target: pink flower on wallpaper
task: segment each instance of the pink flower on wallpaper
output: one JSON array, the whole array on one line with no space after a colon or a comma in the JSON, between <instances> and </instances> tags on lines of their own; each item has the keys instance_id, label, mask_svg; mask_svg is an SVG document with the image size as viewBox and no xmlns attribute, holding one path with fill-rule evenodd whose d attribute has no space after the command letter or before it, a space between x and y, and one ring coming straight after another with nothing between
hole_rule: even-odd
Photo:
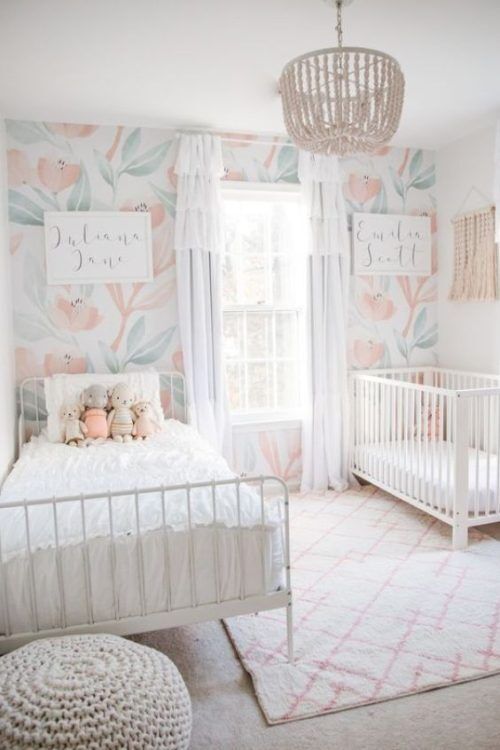
<instances>
[{"instance_id":1,"label":"pink flower on wallpaper","mask_svg":"<svg viewBox=\"0 0 500 750\"><path fill-rule=\"evenodd\" d=\"M76 297L69 299L59 296L50 311L50 316L54 324L60 328L74 332L86 330L91 330L101 323L103 319L96 307L89 305L85 299L80 297Z\"/></svg>"},{"instance_id":2,"label":"pink flower on wallpaper","mask_svg":"<svg viewBox=\"0 0 500 750\"><path fill-rule=\"evenodd\" d=\"M176 371L180 372L184 372L183 359L183 354L182 350L177 350L177 351L173 353L172 358L173 364Z\"/></svg>"},{"instance_id":3,"label":"pink flower on wallpaper","mask_svg":"<svg viewBox=\"0 0 500 750\"><path fill-rule=\"evenodd\" d=\"M43 157L39 159L37 169L39 178L42 184L53 193L58 193L64 190L73 184L78 180L80 173L80 166L76 164L68 164L63 158L51 159Z\"/></svg>"},{"instance_id":4,"label":"pink flower on wallpaper","mask_svg":"<svg viewBox=\"0 0 500 750\"><path fill-rule=\"evenodd\" d=\"M391 298L380 292L365 292L360 298L358 305L360 311L364 318L375 321L389 320L394 314L396 309Z\"/></svg>"},{"instance_id":5,"label":"pink flower on wallpaper","mask_svg":"<svg viewBox=\"0 0 500 750\"><path fill-rule=\"evenodd\" d=\"M86 358L79 352L64 351L60 353L47 353L44 359L44 372L46 376L50 376L59 373L77 374L86 372Z\"/></svg>"},{"instance_id":6,"label":"pink flower on wallpaper","mask_svg":"<svg viewBox=\"0 0 500 750\"><path fill-rule=\"evenodd\" d=\"M41 375L43 372L41 366L38 365L35 355L31 350L24 347L17 347L15 350L15 368L18 381L22 381L27 378Z\"/></svg>"},{"instance_id":7,"label":"pink flower on wallpaper","mask_svg":"<svg viewBox=\"0 0 500 750\"><path fill-rule=\"evenodd\" d=\"M390 146L383 146L375 151L374 150L374 155L379 156L384 156L388 154L390 152L391 148Z\"/></svg>"},{"instance_id":8,"label":"pink flower on wallpaper","mask_svg":"<svg viewBox=\"0 0 500 750\"><path fill-rule=\"evenodd\" d=\"M288 448L286 459L286 463L282 465L280 457L280 450L276 436L271 433L261 432L259 435L258 441L261 452L267 463L272 473L286 481L297 478L299 471L299 463L301 456L301 449L300 438L297 438Z\"/></svg>"},{"instance_id":9,"label":"pink flower on wallpaper","mask_svg":"<svg viewBox=\"0 0 500 750\"><path fill-rule=\"evenodd\" d=\"M376 364L382 357L384 353L384 343L371 340L362 340L358 339L354 341L353 348L353 356L356 364L363 368L369 368Z\"/></svg>"},{"instance_id":10,"label":"pink flower on wallpaper","mask_svg":"<svg viewBox=\"0 0 500 750\"><path fill-rule=\"evenodd\" d=\"M347 186L347 196L358 203L363 204L374 198L380 191L382 184L381 178L352 173L349 176Z\"/></svg>"},{"instance_id":11,"label":"pink flower on wallpaper","mask_svg":"<svg viewBox=\"0 0 500 750\"><path fill-rule=\"evenodd\" d=\"M18 232L20 233L11 234L10 238L10 242L9 246L10 254L13 255L16 253L20 246L23 238L23 232Z\"/></svg>"},{"instance_id":12,"label":"pink flower on wallpaper","mask_svg":"<svg viewBox=\"0 0 500 750\"><path fill-rule=\"evenodd\" d=\"M231 170L225 167L224 172L223 180L234 181L244 181L245 177L243 172L235 170Z\"/></svg>"},{"instance_id":13,"label":"pink flower on wallpaper","mask_svg":"<svg viewBox=\"0 0 500 750\"><path fill-rule=\"evenodd\" d=\"M68 123L53 123L48 125L48 128L53 132L66 138L83 137L87 137L93 134L98 129L97 125L76 124Z\"/></svg>"},{"instance_id":14,"label":"pink flower on wallpaper","mask_svg":"<svg viewBox=\"0 0 500 750\"><path fill-rule=\"evenodd\" d=\"M151 225L153 229L160 225L164 221L166 214L165 210L162 204L158 203L139 201L135 203L129 200L126 204L122 205L120 210L123 211L150 212L151 216Z\"/></svg>"},{"instance_id":15,"label":"pink flower on wallpaper","mask_svg":"<svg viewBox=\"0 0 500 750\"><path fill-rule=\"evenodd\" d=\"M11 149L7 151L8 183L10 187L17 187L24 184L32 184L37 181L36 176L36 171L31 165L25 153L18 149Z\"/></svg>"},{"instance_id":16,"label":"pink flower on wallpaper","mask_svg":"<svg viewBox=\"0 0 500 750\"><path fill-rule=\"evenodd\" d=\"M172 186L176 189L177 189L178 177L176 173L175 174L175 169L174 165L171 165L166 171L167 178Z\"/></svg>"}]
</instances>

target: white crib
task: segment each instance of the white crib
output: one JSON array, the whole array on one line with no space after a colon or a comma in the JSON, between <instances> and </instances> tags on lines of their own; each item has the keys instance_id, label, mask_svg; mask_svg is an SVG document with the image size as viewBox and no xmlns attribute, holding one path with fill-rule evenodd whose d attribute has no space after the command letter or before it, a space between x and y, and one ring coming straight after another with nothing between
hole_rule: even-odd
<instances>
[{"instance_id":1,"label":"white crib","mask_svg":"<svg viewBox=\"0 0 500 750\"><path fill-rule=\"evenodd\" d=\"M351 374L351 469L354 475L375 485L452 526L454 549L467 547L469 527L500 521L500 377L438 368L417 368L356 371Z\"/></svg>"}]
</instances>

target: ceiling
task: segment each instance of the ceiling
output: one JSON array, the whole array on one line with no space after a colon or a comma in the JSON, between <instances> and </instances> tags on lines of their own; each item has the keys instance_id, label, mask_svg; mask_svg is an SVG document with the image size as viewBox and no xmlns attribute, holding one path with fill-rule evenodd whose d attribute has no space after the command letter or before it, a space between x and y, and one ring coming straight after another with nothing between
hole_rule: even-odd
<instances>
[{"instance_id":1,"label":"ceiling","mask_svg":"<svg viewBox=\"0 0 500 750\"><path fill-rule=\"evenodd\" d=\"M280 133L284 131L276 80L285 61L306 51L334 45L334 10L321 0L0 0L0 113L11 118L160 126L220 128L226 130ZM380 48L398 58L406 77L406 98L401 126L394 144L437 148L493 121L500 112L500 0L357 0L344 11L344 44Z\"/></svg>"}]
</instances>

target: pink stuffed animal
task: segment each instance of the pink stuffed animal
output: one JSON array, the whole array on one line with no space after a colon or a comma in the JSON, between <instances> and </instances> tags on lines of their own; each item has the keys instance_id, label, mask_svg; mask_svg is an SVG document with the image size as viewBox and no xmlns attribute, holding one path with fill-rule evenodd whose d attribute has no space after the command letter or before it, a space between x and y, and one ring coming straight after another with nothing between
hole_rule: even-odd
<instances>
[{"instance_id":1,"label":"pink stuffed animal","mask_svg":"<svg viewBox=\"0 0 500 750\"><path fill-rule=\"evenodd\" d=\"M133 429L133 434L136 440L146 439L155 433L161 431L161 427L154 419L152 406L150 402L142 401L135 404L133 408L136 418Z\"/></svg>"}]
</instances>

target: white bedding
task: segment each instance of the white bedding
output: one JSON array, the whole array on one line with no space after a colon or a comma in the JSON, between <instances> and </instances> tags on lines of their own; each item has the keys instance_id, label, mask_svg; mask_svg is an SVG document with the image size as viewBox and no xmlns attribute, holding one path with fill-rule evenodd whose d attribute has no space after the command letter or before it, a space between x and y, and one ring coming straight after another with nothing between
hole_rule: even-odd
<instances>
[{"instance_id":1,"label":"white bedding","mask_svg":"<svg viewBox=\"0 0 500 750\"><path fill-rule=\"evenodd\" d=\"M139 495L139 535L134 494L112 498L113 533L111 537L108 499L85 501L86 552L80 502L57 502L59 560L55 552L54 507L51 502L29 507L30 545L33 554L37 612L41 627L58 627L62 623L64 602L67 624L82 624L92 618L99 621L158 611L216 601L214 567L218 558L220 570L220 586L223 600L269 592L282 586L283 544L281 500L266 500L263 519L259 491L241 484L241 533L239 529L235 486L217 487L215 527L211 487L191 489L195 588L190 587L190 555L187 532L188 513L185 491L166 491L163 513L161 492ZM30 586L24 508L5 508L6 503L20 500L58 497L170 485L234 477L227 464L192 428L170 419L164 431L148 441L126 444L109 443L80 449L52 443L44 435L28 443L4 484L0 496L0 536L10 615L10 628L16 632L32 630L34 616L30 602ZM94 611L88 612L86 590L91 586ZM87 557L90 580L86 580L85 561Z\"/></svg>"},{"instance_id":2,"label":"white bedding","mask_svg":"<svg viewBox=\"0 0 500 750\"><path fill-rule=\"evenodd\" d=\"M445 441L435 441L427 443L427 456L423 441L412 440L407 442L399 441L388 444L376 443L357 446L354 450L354 466L398 490L404 492L407 487L414 488L414 495L418 488L420 498L425 497L428 502L437 509L451 511L453 504L454 484L453 467L453 445ZM497 496L498 468L498 455L469 449L469 491L468 496L470 512L496 512L499 500Z\"/></svg>"}]
</instances>

